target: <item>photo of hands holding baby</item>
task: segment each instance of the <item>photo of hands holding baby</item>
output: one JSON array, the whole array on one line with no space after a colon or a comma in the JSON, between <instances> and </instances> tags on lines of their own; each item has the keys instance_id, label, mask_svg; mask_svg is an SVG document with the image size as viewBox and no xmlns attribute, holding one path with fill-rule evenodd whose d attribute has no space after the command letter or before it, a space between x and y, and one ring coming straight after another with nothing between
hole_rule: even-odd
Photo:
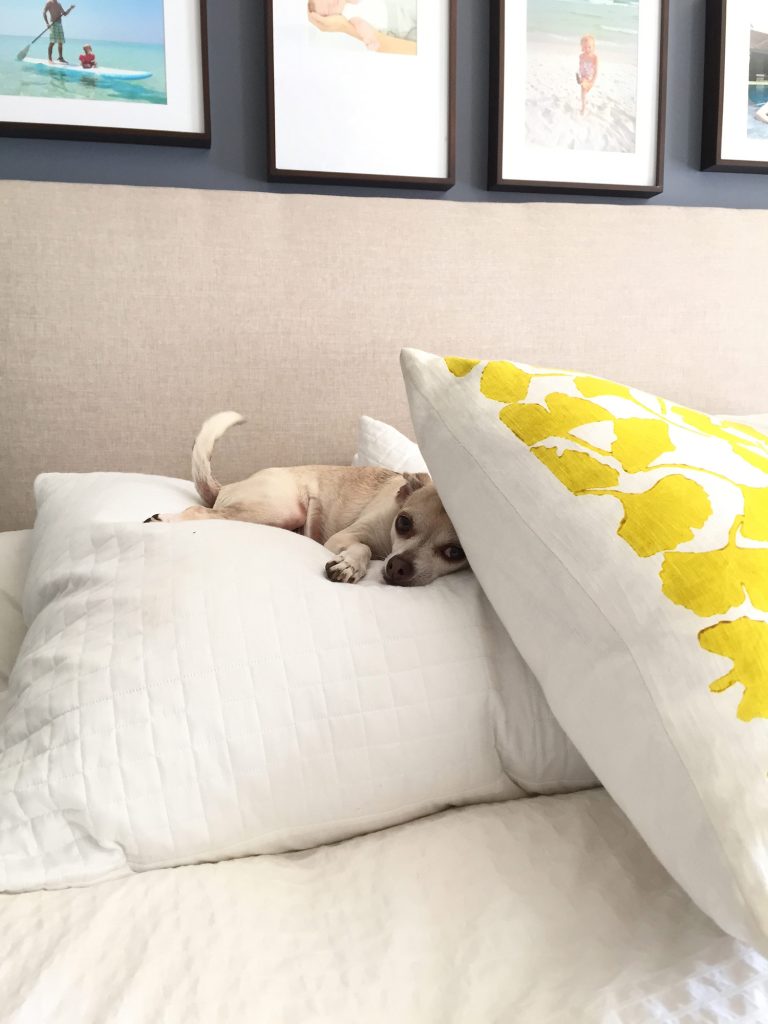
<instances>
[{"instance_id":1,"label":"photo of hands holding baby","mask_svg":"<svg viewBox=\"0 0 768 1024\"><path fill-rule=\"evenodd\" d=\"M457 0L266 0L270 103L274 111L270 129L270 181L309 181L315 174L324 185L330 178L440 189L449 187L453 179L454 114Z\"/></svg>"},{"instance_id":2,"label":"photo of hands holding baby","mask_svg":"<svg viewBox=\"0 0 768 1024\"><path fill-rule=\"evenodd\" d=\"M415 56L417 52L417 12L418 0L308 0L308 20L319 32L342 34L352 38L370 52L375 53Z\"/></svg>"}]
</instances>

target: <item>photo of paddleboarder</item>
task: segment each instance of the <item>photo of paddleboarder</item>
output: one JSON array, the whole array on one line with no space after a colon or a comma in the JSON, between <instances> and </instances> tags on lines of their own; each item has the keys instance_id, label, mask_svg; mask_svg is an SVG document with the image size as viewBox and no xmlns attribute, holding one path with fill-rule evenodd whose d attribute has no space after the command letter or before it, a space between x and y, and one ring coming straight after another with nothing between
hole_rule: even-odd
<instances>
[{"instance_id":1,"label":"photo of paddleboarder","mask_svg":"<svg viewBox=\"0 0 768 1024\"><path fill-rule=\"evenodd\" d=\"M165 18L165 0L131 0L130 5L120 5L111 0L36 0L0 0L0 122L2 118L3 97L29 97L53 101L65 100L167 105Z\"/></svg>"},{"instance_id":2,"label":"photo of paddleboarder","mask_svg":"<svg viewBox=\"0 0 768 1024\"><path fill-rule=\"evenodd\" d=\"M53 61L53 53L54 45L58 45L58 63L68 63L63 57L63 46L66 42L62 23L62 19L70 14L75 7L73 3L66 11L57 0L48 0L43 9L43 17L46 24L50 29L49 37L48 56L49 63Z\"/></svg>"}]
</instances>

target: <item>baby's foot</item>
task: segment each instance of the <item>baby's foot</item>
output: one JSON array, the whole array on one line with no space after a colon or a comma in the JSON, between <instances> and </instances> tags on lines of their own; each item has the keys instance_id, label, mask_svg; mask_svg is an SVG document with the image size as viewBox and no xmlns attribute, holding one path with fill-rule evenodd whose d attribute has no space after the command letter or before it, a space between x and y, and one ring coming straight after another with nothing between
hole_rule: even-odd
<instances>
[{"instance_id":1,"label":"baby's foot","mask_svg":"<svg viewBox=\"0 0 768 1024\"><path fill-rule=\"evenodd\" d=\"M380 49L380 43L378 33L368 22L363 19L355 17L350 19L350 23L355 29L358 36L369 50L375 51Z\"/></svg>"}]
</instances>

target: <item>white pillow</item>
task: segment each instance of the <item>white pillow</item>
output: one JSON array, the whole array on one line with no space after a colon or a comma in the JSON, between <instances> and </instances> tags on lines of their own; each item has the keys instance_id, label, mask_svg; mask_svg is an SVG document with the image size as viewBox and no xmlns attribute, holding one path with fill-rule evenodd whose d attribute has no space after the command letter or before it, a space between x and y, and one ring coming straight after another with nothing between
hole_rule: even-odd
<instances>
[{"instance_id":1,"label":"white pillow","mask_svg":"<svg viewBox=\"0 0 768 1024\"><path fill-rule=\"evenodd\" d=\"M760 414L753 414L742 416L733 416L721 417L728 419L733 422L752 426L761 431L768 431L768 413L762 413Z\"/></svg>"},{"instance_id":2,"label":"white pillow","mask_svg":"<svg viewBox=\"0 0 768 1024\"><path fill-rule=\"evenodd\" d=\"M21 596L31 556L31 531L0 532L0 717L1 719L9 676L15 662L25 633L25 629L21 609Z\"/></svg>"},{"instance_id":3,"label":"white pillow","mask_svg":"<svg viewBox=\"0 0 768 1024\"><path fill-rule=\"evenodd\" d=\"M304 848L373 830L457 804L594 786L592 775L555 722L540 691L470 572L451 575L426 588L391 588L374 572L358 586L329 583L323 572L328 551L307 538L272 528L228 521L142 525L152 511L182 509L193 499L191 484L130 474L50 475L38 477L34 552L23 603L30 629L11 679L8 711L0 730L0 889L11 891L79 885L155 867Z\"/></svg>"},{"instance_id":4,"label":"white pillow","mask_svg":"<svg viewBox=\"0 0 768 1024\"><path fill-rule=\"evenodd\" d=\"M445 359L406 349L403 364L413 422L436 485L481 584L542 685L556 715L602 781L673 876L724 930L748 943L768 949L768 437L750 425L708 416L599 378L499 361Z\"/></svg>"},{"instance_id":5,"label":"white pillow","mask_svg":"<svg viewBox=\"0 0 768 1024\"><path fill-rule=\"evenodd\" d=\"M410 473L429 472L417 445L395 428L383 422L364 415L359 419L357 450L352 462L352 466L373 466L391 469L399 473Z\"/></svg>"}]
</instances>

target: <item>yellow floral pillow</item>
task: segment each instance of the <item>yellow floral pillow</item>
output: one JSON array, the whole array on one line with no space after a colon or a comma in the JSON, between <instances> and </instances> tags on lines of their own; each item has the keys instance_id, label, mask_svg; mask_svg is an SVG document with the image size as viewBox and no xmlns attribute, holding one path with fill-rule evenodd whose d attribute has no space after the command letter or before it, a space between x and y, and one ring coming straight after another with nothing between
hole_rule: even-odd
<instances>
[{"instance_id":1,"label":"yellow floral pillow","mask_svg":"<svg viewBox=\"0 0 768 1024\"><path fill-rule=\"evenodd\" d=\"M666 866L705 911L738 938L768 947L768 438L754 427L710 416L622 385L583 374L535 368L513 362L436 357L406 349L402 364L419 444L474 569L504 623L539 679L560 722Z\"/></svg>"}]
</instances>

